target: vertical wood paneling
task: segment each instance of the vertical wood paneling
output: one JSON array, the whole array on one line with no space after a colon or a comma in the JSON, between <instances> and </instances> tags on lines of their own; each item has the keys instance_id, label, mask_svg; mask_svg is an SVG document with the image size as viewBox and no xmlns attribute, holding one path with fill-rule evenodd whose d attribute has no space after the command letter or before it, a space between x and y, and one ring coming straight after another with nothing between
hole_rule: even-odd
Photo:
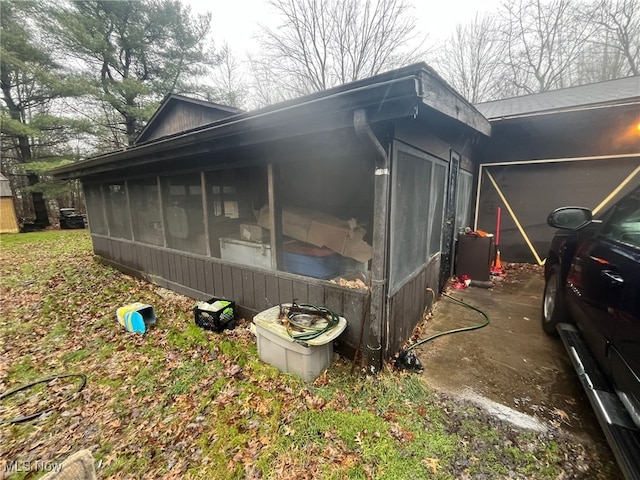
<instances>
[{"instance_id":1,"label":"vertical wood paneling","mask_svg":"<svg viewBox=\"0 0 640 480\"><path fill-rule=\"evenodd\" d=\"M412 313L414 309L413 300L413 293L417 276L411 281L411 282L407 284L402 293L403 297L400 299L402 307L402 316L405 318L412 318ZM405 322L400 323L401 328L399 333L403 335L407 332Z\"/></svg>"},{"instance_id":2,"label":"vertical wood paneling","mask_svg":"<svg viewBox=\"0 0 640 480\"><path fill-rule=\"evenodd\" d=\"M107 239L108 245L109 258L115 260L113 261L117 261L116 258L116 242L110 239L108 241Z\"/></svg>"},{"instance_id":3,"label":"vertical wood paneling","mask_svg":"<svg viewBox=\"0 0 640 480\"><path fill-rule=\"evenodd\" d=\"M262 311L266 309L268 301L267 300L266 289L265 274L258 272L254 272L253 277L253 282L255 302L255 309L258 311Z\"/></svg>"},{"instance_id":4,"label":"vertical wood paneling","mask_svg":"<svg viewBox=\"0 0 640 480\"><path fill-rule=\"evenodd\" d=\"M219 264L215 263L213 264L214 286L214 292L216 297L224 297L223 289L222 266Z\"/></svg>"},{"instance_id":5,"label":"vertical wood paneling","mask_svg":"<svg viewBox=\"0 0 640 480\"><path fill-rule=\"evenodd\" d=\"M115 262L120 263L121 263L120 244L119 242L113 241L111 242L112 254L112 258Z\"/></svg>"},{"instance_id":6,"label":"vertical wood paneling","mask_svg":"<svg viewBox=\"0 0 640 480\"><path fill-rule=\"evenodd\" d=\"M152 267L153 268L152 273L155 275L160 275L161 269L161 261L162 263L161 251L153 248L149 248L150 255L151 259Z\"/></svg>"},{"instance_id":7,"label":"vertical wood paneling","mask_svg":"<svg viewBox=\"0 0 640 480\"><path fill-rule=\"evenodd\" d=\"M137 270L141 271L146 272L150 271L150 269L146 263L145 258L146 250L143 245L139 244L133 244L134 255L133 262L133 267Z\"/></svg>"},{"instance_id":8,"label":"vertical wood paneling","mask_svg":"<svg viewBox=\"0 0 640 480\"><path fill-rule=\"evenodd\" d=\"M198 282L197 275L196 259L189 257L187 258L188 280L188 286L193 289L197 289Z\"/></svg>"},{"instance_id":9,"label":"vertical wood paneling","mask_svg":"<svg viewBox=\"0 0 640 480\"><path fill-rule=\"evenodd\" d=\"M238 304L245 305L244 300L244 294L242 274L242 270L237 267L232 267L231 271L232 279L232 285L233 295L232 299Z\"/></svg>"},{"instance_id":10,"label":"vertical wood paneling","mask_svg":"<svg viewBox=\"0 0 640 480\"><path fill-rule=\"evenodd\" d=\"M136 256L134 262L135 269L141 271L145 272L149 272L152 270L147 260L148 256L148 249L143 245L139 244L135 244L135 248Z\"/></svg>"},{"instance_id":11,"label":"vertical wood paneling","mask_svg":"<svg viewBox=\"0 0 640 480\"><path fill-rule=\"evenodd\" d=\"M246 308L260 311L282 302L289 303L295 298L300 303L308 303L329 308L347 319L347 330L339 339L339 350L346 348L352 352L359 340L366 292L345 289L316 281L293 277L277 272L254 271L249 267L242 268L218 263L216 259L198 258L176 251L161 249L145 244L137 244L104 238L95 238L94 243L95 251L114 261L142 272L151 273L167 280L213 296L231 299ZM401 288L389 301L389 332L387 357L397 351L421 318L425 304L431 302L431 295L425 295L425 287L437 277L438 263L434 262ZM369 320L367 311L365 331Z\"/></svg>"},{"instance_id":12,"label":"vertical wood paneling","mask_svg":"<svg viewBox=\"0 0 640 480\"><path fill-rule=\"evenodd\" d=\"M110 239L104 238L106 239L101 239L104 256L105 258L109 259L113 259L112 245L110 244L112 243Z\"/></svg>"},{"instance_id":13,"label":"vertical wood paneling","mask_svg":"<svg viewBox=\"0 0 640 480\"><path fill-rule=\"evenodd\" d=\"M206 293L211 297L215 296L214 276L213 265L212 261L205 261L204 264L205 283Z\"/></svg>"},{"instance_id":14,"label":"vertical wood paneling","mask_svg":"<svg viewBox=\"0 0 640 480\"><path fill-rule=\"evenodd\" d=\"M118 262L121 264L125 264L125 255L124 246L121 242L117 242L118 258Z\"/></svg>"},{"instance_id":15,"label":"vertical wood paneling","mask_svg":"<svg viewBox=\"0 0 640 480\"><path fill-rule=\"evenodd\" d=\"M163 278L168 279L168 280L172 278L171 275L171 268L169 259L169 255L166 251L162 251L161 256L162 261L162 265L161 274Z\"/></svg>"},{"instance_id":16,"label":"vertical wood paneling","mask_svg":"<svg viewBox=\"0 0 640 480\"><path fill-rule=\"evenodd\" d=\"M172 252L172 256L174 264L175 270L175 281L181 285L185 285L187 281L184 270L183 265L183 260L182 256L175 252Z\"/></svg>"},{"instance_id":17,"label":"vertical wood paneling","mask_svg":"<svg viewBox=\"0 0 640 480\"><path fill-rule=\"evenodd\" d=\"M127 265L127 245L123 243L119 242L118 241L119 255L119 263L125 265Z\"/></svg>"},{"instance_id":18,"label":"vertical wood paneling","mask_svg":"<svg viewBox=\"0 0 640 480\"><path fill-rule=\"evenodd\" d=\"M129 267L133 265L134 261L135 245L128 243L122 243L123 260L123 264Z\"/></svg>"},{"instance_id":19,"label":"vertical wood paneling","mask_svg":"<svg viewBox=\"0 0 640 480\"><path fill-rule=\"evenodd\" d=\"M207 292L205 277L205 262L201 259L196 259L196 270L197 286L197 290L204 293Z\"/></svg>"},{"instance_id":20,"label":"vertical wood paneling","mask_svg":"<svg viewBox=\"0 0 640 480\"><path fill-rule=\"evenodd\" d=\"M226 299L233 300L233 281L231 269L229 266L223 265L222 268L222 287L223 297Z\"/></svg>"},{"instance_id":21,"label":"vertical wood paneling","mask_svg":"<svg viewBox=\"0 0 640 480\"><path fill-rule=\"evenodd\" d=\"M130 243L122 243L123 259L123 264L129 267L132 267L134 263L135 251L135 245Z\"/></svg>"},{"instance_id":22,"label":"vertical wood paneling","mask_svg":"<svg viewBox=\"0 0 640 480\"><path fill-rule=\"evenodd\" d=\"M157 274L157 262L155 254L156 254L157 250L153 248L149 247L145 247L146 254L150 272L154 273L152 274Z\"/></svg>"},{"instance_id":23,"label":"vertical wood paneling","mask_svg":"<svg viewBox=\"0 0 640 480\"><path fill-rule=\"evenodd\" d=\"M324 295L324 288L318 285L314 284L308 284L308 299L309 297L308 303L315 305L323 305L325 300Z\"/></svg>"},{"instance_id":24,"label":"vertical wood paneling","mask_svg":"<svg viewBox=\"0 0 640 480\"><path fill-rule=\"evenodd\" d=\"M342 316L344 316L347 321L347 328L341 336L341 340L354 347L356 347L360 336L361 325L364 301L364 297L366 294L348 291L343 293L343 305Z\"/></svg>"},{"instance_id":25,"label":"vertical wood paneling","mask_svg":"<svg viewBox=\"0 0 640 480\"><path fill-rule=\"evenodd\" d=\"M171 276L170 280L180 284L182 284L182 274L181 263L174 252L170 251L169 254L169 262L171 270Z\"/></svg>"},{"instance_id":26,"label":"vertical wood paneling","mask_svg":"<svg viewBox=\"0 0 640 480\"><path fill-rule=\"evenodd\" d=\"M157 267L156 274L161 277L166 278L164 274L164 256L162 251L160 250L155 250L156 249L153 250L156 262Z\"/></svg>"},{"instance_id":27,"label":"vertical wood paneling","mask_svg":"<svg viewBox=\"0 0 640 480\"><path fill-rule=\"evenodd\" d=\"M267 307L271 307L280 303L279 291L278 278L272 275L265 275L266 292L267 303Z\"/></svg>"},{"instance_id":28,"label":"vertical wood paneling","mask_svg":"<svg viewBox=\"0 0 640 480\"><path fill-rule=\"evenodd\" d=\"M422 315L425 307L432 301L432 295L425 295L426 289L431 281L436 282L431 288L437 289L437 283L439 266L438 262L433 262L428 265L413 279L402 287L389 301L389 320L391 327L388 340L389 346L389 351L384 353L387 357L395 353L410 336L413 329L422 319Z\"/></svg>"},{"instance_id":29,"label":"vertical wood paneling","mask_svg":"<svg viewBox=\"0 0 640 480\"><path fill-rule=\"evenodd\" d=\"M182 283L182 276L180 272L176 265L175 256L173 252L167 252L168 261L170 273L168 280L178 283Z\"/></svg>"},{"instance_id":30,"label":"vertical wood paneling","mask_svg":"<svg viewBox=\"0 0 640 480\"><path fill-rule=\"evenodd\" d=\"M309 303L309 299L308 287L306 283L299 281L293 281L293 296L297 301L299 303Z\"/></svg>"},{"instance_id":31,"label":"vertical wood paneling","mask_svg":"<svg viewBox=\"0 0 640 480\"><path fill-rule=\"evenodd\" d=\"M102 244L101 243L101 239L96 237L91 237L94 254L104 257L103 252Z\"/></svg>"},{"instance_id":32,"label":"vertical wood paneling","mask_svg":"<svg viewBox=\"0 0 640 480\"><path fill-rule=\"evenodd\" d=\"M293 299L293 282L288 279L278 278L278 284L280 303L291 303Z\"/></svg>"},{"instance_id":33,"label":"vertical wood paneling","mask_svg":"<svg viewBox=\"0 0 640 480\"><path fill-rule=\"evenodd\" d=\"M197 281L196 277L195 264L195 260L190 257L182 257L183 273L183 283L191 288L195 288Z\"/></svg>"},{"instance_id":34,"label":"vertical wood paneling","mask_svg":"<svg viewBox=\"0 0 640 480\"><path fill-rule=\"evenodd\" d=\"M243 296L244 300L244 304L247 308L254 309L256 304L255 298L253 274L251 270L247 269L243 269L242 272Z\"/></svg>"},{"instance_id":35,"label":"vertical wood paneling","mask_svg":"<svg viewBox=\"0 0 640 480\"><path fill-rule=\"evenodd\" d=\"M338 314L342 314L343 310L343 293L341 289L335 288L329 288L325 287L324 298L324 304L320 304Z\"/></svg>"}]
</instances>

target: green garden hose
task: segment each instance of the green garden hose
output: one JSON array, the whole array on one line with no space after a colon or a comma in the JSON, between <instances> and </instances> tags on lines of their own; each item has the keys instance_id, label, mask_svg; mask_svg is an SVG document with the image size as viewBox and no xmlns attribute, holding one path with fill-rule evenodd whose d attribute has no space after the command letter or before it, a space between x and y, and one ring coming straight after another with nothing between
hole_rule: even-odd
<instances>
[{"instance_id":1,"label":"green garden hose","mask_svg":"<svg viewBox=\"0 0 640 480\"><path fill-rule=\"evenodd\" d=\"M300 312L293 312L290 310L287 314L288 319L287 332L294 340L303 342L311 340L318 337L334 328L339 322L339 317L332 311L324 307L320 307L309 304L299 304L296 306L312 311L314 314L326 319L327 323L324 327L316 327L309 325L304 325L292 319ZM294 333L289 326L292 325L303 330L301 333Z\"/></svg>"},{"instance_id":2,"label":"green garden hose","mask_svg":"<svg viewBox=\"0 0 640 480\"><path fill-rule=\"evenodd\" d=\"M456 302L481 314L486 319L483 323L475 325L459 328L437 333L418 341L405 350L408 351L413 349L436 338L450 334L457 333L479 329L489 325L490 321L489 316L484 312L478 308L471 305L461 300L455 298L443 292L442 295Z\"/></svg>"}]
</instances>

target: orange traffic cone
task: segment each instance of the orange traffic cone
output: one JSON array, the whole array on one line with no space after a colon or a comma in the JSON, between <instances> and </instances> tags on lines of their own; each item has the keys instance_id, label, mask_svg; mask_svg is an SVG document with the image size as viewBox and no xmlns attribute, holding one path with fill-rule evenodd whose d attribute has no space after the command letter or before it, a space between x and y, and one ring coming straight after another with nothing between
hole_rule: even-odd
<instances>
[{"instance_id":1,"label":"orange traffic cone","mask_svg":"<svg viewBox=\"0 0 640 480\"><path fill-rule=\"evenodd\" d=\"M497 208L496 232L495 239L496 255L493 263L490 269L490 274L495 276L504 277L505 275L502 265L501 260L499 246L500 231L501 211L501 207Z\"/></svg>"},{"instance_id":2,"label":"orange traffic cone","mask_svg":"<svg viewBox=\"0 0 640 480\"><path fill-rule=\"evenodd\" d=\"M490 271L491 274L494 275L504 276L504 272L501 261L500 252L498 248L496 251L496 256Z\"/></svg>"}]
</instances>

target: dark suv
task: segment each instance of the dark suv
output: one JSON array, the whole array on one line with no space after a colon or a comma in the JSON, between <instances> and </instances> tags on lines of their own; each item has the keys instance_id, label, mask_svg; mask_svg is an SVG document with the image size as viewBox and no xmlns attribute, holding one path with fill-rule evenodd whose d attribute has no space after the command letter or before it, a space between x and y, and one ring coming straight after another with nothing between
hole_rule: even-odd
<instances>
[{"instance_id":1,"label":"dark suv","mask_svg":"<svg viewBox=\"0 0 640 480\"><path fill-rule=\"evenodd\" d=\"M623 472L627 478L640 478L640 185L620 200L596 221L589 209L577 207L562 207L551 213L547 221L550 226L562 229L554 235L545 266L545 285L542 313L542 327L546 333L560 335Z\"/></svg>"},{"instance_id":2,"label":"dark suv","mask_svg":"<svg viewBox=\"0 0 640 480\"><path fill-rule=\"evenodd\" d=\"M72 229L85 228L85 223L84 216L76 211L74 208L59 208L59 213L60 229Z\"/></svg>"}]
</instances>

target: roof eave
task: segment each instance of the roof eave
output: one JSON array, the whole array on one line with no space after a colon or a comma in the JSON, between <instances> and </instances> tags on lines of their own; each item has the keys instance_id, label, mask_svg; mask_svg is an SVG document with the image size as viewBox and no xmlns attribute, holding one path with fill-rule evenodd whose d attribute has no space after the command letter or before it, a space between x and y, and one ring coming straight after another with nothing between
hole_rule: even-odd
<instances>
[{"instance_id":1,"label":"roof eave","mask_svg":"<svg viewBox=\"0 0 640 480\"><path fill-rule=\"evenodd\" d=\"M167 138L114 152L57 168L49 172L55 177L61 179L77 178L96 173L97 167L114 166L127 162L128 167L137 162L141 163L159 153L175 152L177 158L184 152L184 148L196 144L251 133L251 138L267 138L256 134L273 135L278 127L291 126L280 130L284 138L295 135L296 129L304 128L299 119L309 115L310 109L315 112L327 107L326 112L339 114L340 117L347 117L347 113L359 108L368 108L372 110L371 119L375 121L415 114L415 105L419 100L417 78L410 76L346 91L296 104L288 105L280 109L240 115L221 120L212 125ZM341 126L333 122L327 123L314 131L332 130ZM400 105L400 109L384 109L392 103ZM357 95L372 98L358 101ZM408 103L401 100L414 99ZM348 111L343 107L348 106Z\"/></svg>"},{"instance_id":2,"label":"roof eave","mask_svg":"<svg viewBox=\"0 0 640 480\"><path fill-rule=\"evenodd\" d=\"M593 110L598 110L612 108L617 108L629 106L640 105L640 97L636 99L629 99L628 101L622 102L595 104L589 104L553 109L530 112L525 112L516 114L491 117L487 117L489 122L493 123L501 121L515 120L519 119L551 115L556 114L577 112Z\"/></svg>"}]
</instances>

